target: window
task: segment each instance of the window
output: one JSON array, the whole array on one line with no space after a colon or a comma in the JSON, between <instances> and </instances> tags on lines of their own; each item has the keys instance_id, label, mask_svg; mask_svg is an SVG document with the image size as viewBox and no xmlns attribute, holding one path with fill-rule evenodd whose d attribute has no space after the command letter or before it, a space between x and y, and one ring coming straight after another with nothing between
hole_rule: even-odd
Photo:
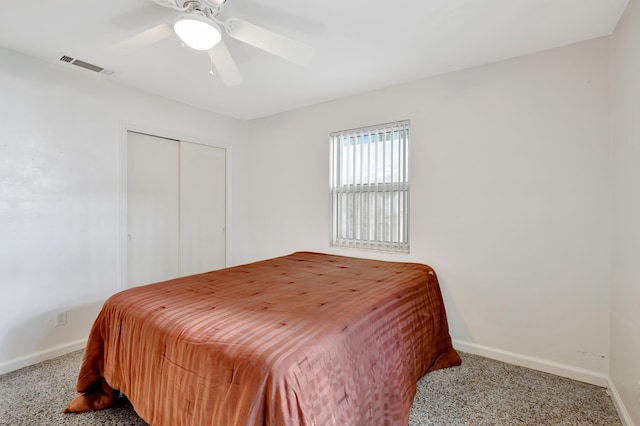
<instances>
[{"instance_id":1,"label":"window","mask_svg":"<svg viewBox=\"0 0 640 426\"><path fill-rule=\"evenodd\" d=\"M331 143L331 244L337 246L404 252L409 252L409 120L387 124L332 133L330 137Z\"/></svg>"}]
</instances>

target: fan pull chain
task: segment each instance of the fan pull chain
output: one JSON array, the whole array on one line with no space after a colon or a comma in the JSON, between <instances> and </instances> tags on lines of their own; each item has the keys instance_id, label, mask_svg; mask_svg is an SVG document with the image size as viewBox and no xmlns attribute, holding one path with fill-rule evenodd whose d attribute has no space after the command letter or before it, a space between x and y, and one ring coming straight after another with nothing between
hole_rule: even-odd
<instances>
[{"instance_id":1,"label":"fan pull chain","mask_svg":"<svg viewBox=\"0 0 640 426\"><path fill-rule=\"evenodd\" d=\"M209 74L213 75L212 76L214 75L213 68L213 61L211 58L210 63L210 69Z\"/></svg>"}]
</instances>

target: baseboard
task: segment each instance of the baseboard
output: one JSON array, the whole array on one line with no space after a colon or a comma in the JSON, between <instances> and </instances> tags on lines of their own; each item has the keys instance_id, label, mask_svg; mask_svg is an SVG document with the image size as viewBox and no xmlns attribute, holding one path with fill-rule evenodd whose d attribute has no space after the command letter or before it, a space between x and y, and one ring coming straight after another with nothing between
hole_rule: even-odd
<instances>
[{"instance_id":1,"label":"baseboard","mask_svg":"<svg viewBox=\"0 0 640 426\"><path fill-rule=\"evenodd\" d=\"M0 364L0 375L8 373L19 369L25 367L60 356L85 348L87 339L81 339L61 345L42 351L30 354L7 361Z\"/></svg>"},{"instance_id":2,"label":"baseboard","mask_svg":"<svg viewBox=\"0 0 640 426\"><path fill-rule=\"evenodd\" d=\"M453 339L453 346L461 351L477 355L524 367L592 384L603 387L609 387L608 376L604 374L564 364L554 362L539 358L529 356L493 348L469 342Z\"/></svg>"},{"instance_id":3,"label":"baseboard","mask_svg":"<svg viewBox=\"0 0 640 426\"><path fill-rule=\"evenodd\" d=\"M611 397L615 407L617 411L623 426L634 426L633 421L624 404L620 396L614 383L609 379L608 384L608 392Z\"/></svg>"}]
</instances>

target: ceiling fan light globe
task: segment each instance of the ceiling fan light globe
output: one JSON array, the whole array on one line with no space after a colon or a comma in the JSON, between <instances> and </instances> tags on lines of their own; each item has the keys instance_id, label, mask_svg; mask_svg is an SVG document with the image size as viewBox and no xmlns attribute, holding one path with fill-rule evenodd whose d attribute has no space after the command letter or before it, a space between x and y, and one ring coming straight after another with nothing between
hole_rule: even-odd
<instances>
[{"instance_id":1,"label":"ceiling fan light globe","mask_svg":"<svg viewBox=\"0 0 640 426\"><path fill-rule=\"evenodd\" d=\"M174 24L174 30L185 45L197 50L209 50L221 41L221 32L217 24L203 16L188 14L180 17Z\"/></svg>"}]
</instances>

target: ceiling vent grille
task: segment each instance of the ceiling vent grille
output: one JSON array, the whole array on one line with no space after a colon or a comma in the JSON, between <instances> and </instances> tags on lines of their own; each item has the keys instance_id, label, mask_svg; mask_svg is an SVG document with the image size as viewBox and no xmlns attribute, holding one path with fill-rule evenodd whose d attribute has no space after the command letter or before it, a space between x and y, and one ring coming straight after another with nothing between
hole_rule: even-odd
<instances>
[{"instance_id":1,"label":"ceiling vent grille","mask_svg":"<svg viewBox=\"0 0 640 426\"><path fill-rule=\"evenodd\" d=\"M92 71L100 73L104 70L104 68L94 65L77 59L70 63L72 63L72 64Z\"/></svg>"},{"instance_id":2,"label":"ceiling vent grille","mask_svg":"<svg viewBox=\"0 0 640 426\"><path fill-rule=\"evenodd\" d=\"M93 64L65 55L64 55L59 58L60 61L67 63L98 73L102 73L106 75L114 74L110 71L106 70L102 67Z\"/></svg>"}]
</instances>

